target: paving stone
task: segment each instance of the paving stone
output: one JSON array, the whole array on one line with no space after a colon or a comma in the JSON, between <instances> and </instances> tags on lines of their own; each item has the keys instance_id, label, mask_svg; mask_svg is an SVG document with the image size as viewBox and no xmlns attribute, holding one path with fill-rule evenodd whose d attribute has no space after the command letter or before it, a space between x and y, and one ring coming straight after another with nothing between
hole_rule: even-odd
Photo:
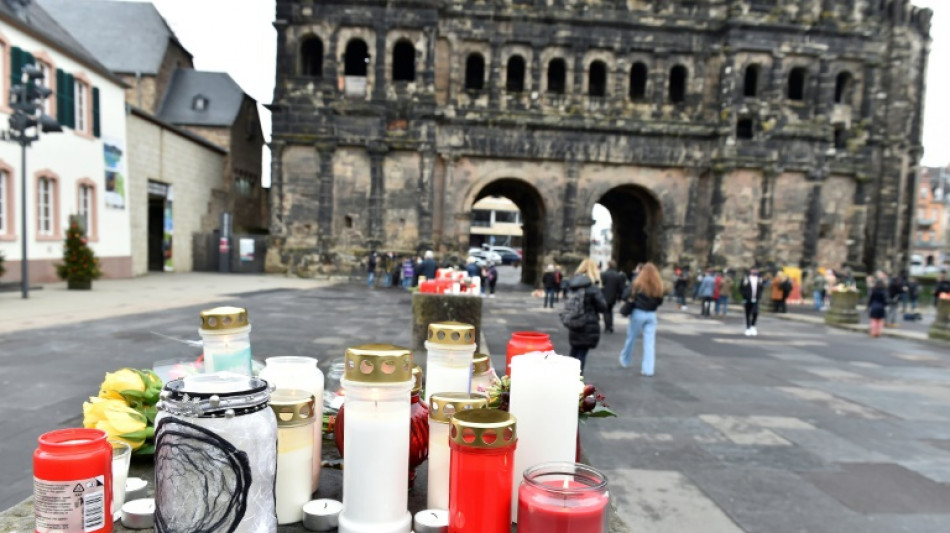
<instances>
[{"instance_id":1,"label":"paving stone","mask_svg":"<svg viewBox=\"0 0 950 533\"><path fill-rule=\"evenodd\" d=\"M840 470L836 472L814 472L803 476L820 489L851 509L862 513L875 514L887 513L896 514L911 514L946 513L950 506L950 486L944 486L896 464L852 463L840 465Z\"/></svg>"}]
</instances>

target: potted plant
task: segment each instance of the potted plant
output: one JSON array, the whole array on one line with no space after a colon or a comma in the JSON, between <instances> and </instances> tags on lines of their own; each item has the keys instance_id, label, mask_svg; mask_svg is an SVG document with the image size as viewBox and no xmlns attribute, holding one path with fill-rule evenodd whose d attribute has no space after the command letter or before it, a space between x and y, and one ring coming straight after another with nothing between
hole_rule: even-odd
<instances>
[{"instance_id":1,"label":"potted plant","mask_svg":"<svg viewBox=\"0 0 950 533\"><path fill-rule=\"evenodd\" d=\"M90 290L93 280L98 279L102 274L99 263L92 250L87 244L87 240L79 226L76 222L72 222L67 231L63 254L63 263L56 265L58 277L67 281L68 289L73 290Z\"/></svg>"}]
</instances>

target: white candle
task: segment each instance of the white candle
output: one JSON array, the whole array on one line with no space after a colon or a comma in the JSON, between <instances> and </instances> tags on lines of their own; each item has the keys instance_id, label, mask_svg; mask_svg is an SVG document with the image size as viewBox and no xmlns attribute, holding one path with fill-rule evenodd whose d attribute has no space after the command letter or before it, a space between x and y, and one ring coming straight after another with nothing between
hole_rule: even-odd
<instances>
[{"instance_id":1,"label":"white candle","mask_svg":"<svg viewBox=\"0 0 950 533\"><path fill-rule=\"evenodd\" d=\"M234 372L245 375L251 375L251 348L249 340L250 326L246 309L234 307L220 307L200 312L202 326L199 330L203 343L204 367L205 373L210 373L223 371Z\"/></svg>"},{"instance_id":2,"label":"white candle","mask_svg":"<svg viewBox=\"0 0 950 533\"><path fill-rule=\"evenodd\" d=\"M150 498L134 500L124 503L121 508L121 517L122 525L129 529L141 529L152 528L154 524L155 500Z\"/></svg>"},{"instance_id":3,"label":"white candle","mask_svg":"<svg viewBox=\"0 0 950 533\"><path fill-rule=\"evenodd\" d=\"M125 499L129 501L145 498L147 493L147 481L144 479L136 477L131 477L126 479L126 486Z\"/></svg>"},{"instance_id":4,"label":"white candle","mask_svg":"<svg viewBox=\"0 0 950 533\"><path fill-rule=\"evenodd\" d=\"M457 322L441 322L429 324L426 345L427 352L425 395L425 402L429 404L432 394L437 393L450 392L469 393L471 385L473 356L476 348L474 326Z\"/></svg>"},{"instance_id":5,"label":"white candle","mask_svg":"<svg viewBox=\"0 0 950 533\"><path fill-rule=\"evenodd\" d=\"M413 519L408 510L408 482L411 403L410 394L413 384L411 369L411 352L407 349L386 345L366 345L347 349L346 356L347 368L343 383L346 393L346 406L344 425L343 509L339 518L340 533L409 533Z\"/></svg>"},{"instance_id":6,"label":"white candle","mask_svg":"<svg viewBox=\"0 0 950 533\"><path fill-rule=\"evenodd\" d=\"M343 504L339 501L328 499L320 499L307 502L302 508L303 514L303 525L308 530L322 532L335 530L338 526L338 521L339 515L343 508Z\"/></svg>"},{"instance_id":7,"label":"white candle","mask_svg":"<svg viewBox=\"0 0 950 533\"><path fill-rule=\"evenodd\" d=\"M427 502L429 509L448 509L449 499L450 466L449 425L452 415L465 410L488 408L488 398L482 394L460 393L434 393L429 403L429 448L428 459Z\"/></svg>"},{"instance_id":8,"label":"white candle","mask_svg":"<svg viewBox=\"0 0 950 533\"><path fill-rule=\"evenodd\" d=\"M537 464L549 462L571 462L575 461L578 420L578 385L580 377L580 364L577 359L548 352L524 354L512 359L510 402L510 412L518 419L518 445L515 452L512 507L512 520L517 523L518 491L525 470Z\"/></svg>"},{"instance_id":9,"label":"white candle","mask_svg":"<svg viewBox=\"0 0 950 533\"><path fill-rule=\"evenodd\" d=\"M302 506L310 500L313 491L312 482L312 464L314 460L313 447L314 408L315 398L307 391L284 389L278 389L271 395L270 404L276 415L278 430L277 448L278 446L276 483L275 487L277 521L279 525L300 522L303 517Z\"/></svg>"},{"instance_id":10,"label":"white candle","mask_svg":"<svg viewBox=\"0 0 950 533\"><path fill-rule=\"evenodd\" d=\"M415 514L413 529L414 533L448 533L448 526L449 520L448 511L444 509L428 509Z\"/></svg>"},{"instance_id":11,"label":"white candle","mask_svg":"<svg viewBox=\"0 0 950 533\"><path fill-rule=\"evenodd\" d=\"M494 373L492 369L489 356L485 354L475 354L472 365L472 375L471 392L479 394L488 395L488 391L492 383L492 378Z\"/></svg>"}]
</instances>

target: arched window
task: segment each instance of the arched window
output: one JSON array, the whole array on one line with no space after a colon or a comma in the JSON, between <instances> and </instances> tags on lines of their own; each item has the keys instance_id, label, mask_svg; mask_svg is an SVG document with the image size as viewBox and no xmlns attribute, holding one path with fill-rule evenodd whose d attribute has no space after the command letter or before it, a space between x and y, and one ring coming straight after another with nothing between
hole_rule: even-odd
<instances>
[{"instance_id":1,"label":"arched window","mask_svg":"<svg viewBox=\"0 0 950 533\"><path fill-rule=\"evenodd\" d=\"M360 39L353 39L348 42L345 50L344 61L344 74L347 76L367 76L368 64L370 59L366 43Z\"/></svg>"},{"instance_id":2,"label":"arched window","mask_svg":"<svg viewBox=\"0 0 950 533\"><path fill-rule=\"evenodd\" d=\"M851 105L852 95L853 77L850 72L840 72L836 79L834 102L837 104Z\"/></svg>"},{"instance_id":3,"label":"arched window","mask_svg":"<svg viewBox=\"0 0 950 533\"><path fill-rule=\"evenodd\" d=\"M646 65L641 62L636 62L631 69L630 78L629 95L630 99L635 101L640 100L644 100L646 97L646 88L648 77L648 70Z\"/></svg>"},{"instance_id":4,"label":"arched window","mask_svg":"<svg viewBox=\"0 0 950 533\"><path fill-rule=\"evenodd\" d=\"M752 64L747 66L745 70L743 90L743 94L745 97L754 98L758 96L758 87L760 76L760 66L756 64Z\"/></svg>"},{"instance_id":5,"label":"arched window","mask_svg":"<svg viewBox=\"0 0 950 533\"><path fill-rule=\"evenodd\" d=\"M607 89L607 69L606 64L602 61L597 60L592 62L589 67L588 90L589 95L595 97L605 97Z\"/></svg>"},{"instance_id":6,"label":"arched window","mask_svg":"<svg viewBox=\"0 0 950 533\"><path fill-rule=\"evenodd\" d=\"M750 118L744 118L738 120L737 125L737 138L743 140L749 140L753 139L754 135L754 121Z\"/></svg>"},{"instance_id":7,"label":"arched window","mask_svg":"<svg viewBox=\"0 0 950 533\"><path fill-rule=\"evenodd\" d=\"M524 91L525 69L525 61L521 55L513 55L508 60L507 65L506 90L510 92L520 92Z\"/></svg>"},{"instance_id":8,"label":"arched window","mask_svg":"<svg viewBox=\"0 0 950 533\"><path fill-rule=\"evenodd\" d=\"M566 64L563 58L554 58L548 63L547 82L547 92L557 94L564 94L566 89Z\"/></svg>"},{"instance_id":9,"label":"arched window","mask_svg":"<svg viewBox=\"0 0 950 533\"><path fill-rule=\"evenodd\" d=\"M681 103L685 101L686 95L686 88L688 76L688 71L685 66L677 65L670 70L669 85L669 100L673 103Z\"/></svg>"},{"instance_id":10,"label":"arched window","mask_svg":"<svg viewBox=\"0 0 950 533\"><path fill-rule=\"evenodd\" d=\"M317 37L313 36L303 41L300 48L300 61L301 75L307 77L322 77L324 47L321 39Z\"/></svg>"},{"instance_id":11,"label":"arched window","mask_svg":"<svg viewBox=\"0 0 950 533\"><path fill-rule=\"evenodd\" d=\"M789 75L787 96L789 100L798 101L804 100L805 96L805 88L807 77L807 70L803 67L797 67L792 69Z\"/></svg>"},{"instance_id":12,"label":"arched window","mask_svg":"<svg viewBox=\"0 0 950 533\"><path fill-rule=\"evenodd\" d=\"M484 88L485 66L485 61L483 56L478 53L472 53L467 57L466 61L465 82L464 86L466 90L480 91Z\"/></svg>"},{"instance_id":13,"label":"arched window","mask_svg":"<svg viewBox=\"0 0 950 533\"><path fill-rule=\"evenodd\" d=\"M392 81L415 81L415 59L416 51L413 45L407 40L401 40L395 44L393 51L392 64Z\"/></svg>"}]
</instances>

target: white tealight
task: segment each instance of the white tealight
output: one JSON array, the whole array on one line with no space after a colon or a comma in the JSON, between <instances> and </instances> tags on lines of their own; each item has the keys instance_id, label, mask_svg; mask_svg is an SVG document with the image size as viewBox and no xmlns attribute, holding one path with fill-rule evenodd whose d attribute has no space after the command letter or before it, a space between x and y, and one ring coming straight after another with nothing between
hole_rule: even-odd
<instances>
[{"instance_id":1,"label":"white tealight","mask_svg":"<svg viewBox=\"0 0 950 533\"><path fill-rule=\"evenodd\" d=\"M307 530L320 532L336 530L338 526L338 517L343 508L342 502L330 499L319 499L310 501L303 505L303 525Z\"/></svg>"},{"instance_id":2,"label":"white tealight","mask_svg":"<svg viewBox=\"0 0 950 533\"><path fill-rule=\"evenodd\" d=\"M125 499L128 501L145 498L147 494L147 482L144 478L132 477L126 479L126 484Z\"/></svg>"},{"instance_id":3,"label":"white tealight","mask_svg":"<svg viewBox=\"0 0 950 533\"><path fill-rule=\"evenodd\" d=\"M123 526L129 529L145 529L154 527L155 500L151 498L139 499L126 502L121 509L121 519Z\"/></svg>"},{"instance_id":4,"label":"white tealight","mask_svg":"<svg viewBox=\"0 0 950 533\"><path fill-rule=\"evenodd\" d=\"M413 523L414 533L448 533L449 519L448 511L441 509L427 509L419 512L415 514Z\"/></svg>"}]
</instances>

